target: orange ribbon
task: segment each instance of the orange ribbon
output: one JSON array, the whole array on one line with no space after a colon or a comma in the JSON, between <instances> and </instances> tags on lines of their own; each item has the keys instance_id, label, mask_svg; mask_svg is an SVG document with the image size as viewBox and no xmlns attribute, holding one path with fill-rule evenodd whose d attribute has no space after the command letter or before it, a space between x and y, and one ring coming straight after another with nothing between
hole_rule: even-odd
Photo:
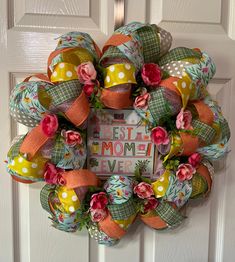
<instances>
[{"instance_id":1,"label":"orange ribbon","mask_svg":"<svg viewBox=\"0 0 235 262\"><path fill-rule=\"evenodd\" d=\"M103 89L102 92L101 96L101 100L106 107L116 109L121 109L130 107L133 103L133 102L130 98L131 90L130 90L123 92L117 92L106 89Z\"/></svg>"},{"instance_id":2,"label":"orange ribbon","mask_svg":"<svg viewBox=\"0 0 235 262\"><path fill-rule=\"evenodd\" d=\"M83 124L88 117L90 112L90 107L86 96L83 90L77 99L76 99L70 107L65 113L66 117L76 126L79 126Z\"/></svg>"},{"instance_id":3,"label":"orange ribbon","mask_svg":"<svg viewBox=\"0 0 235 262\"><path fill-rule=\"evenodd\" d=\"M192 103L195 107L197 111L199 118L200 121L210 126L212 125L214 121L214 117L213 113L209 107L210 106L208 106L202 101L196 101Z\"/></svg>"},{"instance_id":4,"label":"orange ribbon","mask_svg":"<svg viewBox=\"0 0 235 262\"><path fill-rule=\"evenodd\" d=\"M99 226L102 231L107 235L112 238L116 239L120 239L122 237L126 234L126 231L119 226L118 224L113 221L111 215L109 214L105 219L99 222Z\"/></svg>"},{"instance_id":5,"label":"orange ribbon","mask_svg":"<svg viewBox=\"0 0 235 262\"><path fill-rule=\"evenodd\" d=\"M180 132L180 136L182 141L183 153L182 151L180 155L183 155L188 156L195 152L199 146L199 138L197 136L193 136L187 133Z\"/></svg>"},{"instance_id":6,"label":"orange ribbon","mask_svg":"<svg viewBox=\"0 0 235 262\"><path fill-rule=\"evenodd\" d=\"M102 48L103 53L111 46L118 46L125 43L130 41L131 39L132 41L132 37L127 35L119 34L115 34L111 36L104 45L103 50Z\"/></svg>"},{"instance_id":7,"label":"orange ribbon","mask_svg":"<svg viewBox=\"0 0 235 262\"><path fill-rule=\"evenodd\" d=\"M177 93L177 95L181 97L181 95L178 89L175 85L174 82L176 82L180 79L177 77L171 77L167 78L161 81L159 85L161 87L166 88Z\"/></svg>"},{"instance_id":8,"label":"orange ribbon","mask_svg":"<svg viewBox=\"0 0 235 262\"><path fill-rule=\"evenodd\" d=\"M212 181L211 176L209 172L207 167L202 164L196 169L196 170L198 174L205 178L207 182L208 188L208 189L205 195L206 195L210 192L212 185Z\"/></svg>"},{"instance_id":9,"label":"orange ribbon","mask_svg":"<svg viewBox=\"0 0 235 262\"><path fill-rule=\"evenodd\" d=\"M159 216L150 216L140 215L140 219L147 225L155 229L163 229L167 227L166 221L165 223Z\"/></svg>"},{"instance_id":10,"label":"orange ribbon","mask_svg":"<svg viewBox=\"0 0 235 262\"><path fill-rule=\"evenodd\" d=\"M23 82L27 82L31 79L29 78L35 77L43 81L48 82L53 85L54 84L50 82L50 80L47 75L41 74L36 74L29 76L23 80Z\"/></svg>"},{"instance_id":11,"label":"orange ribbon","mask_svg":"<svg viewBox=\"0 0 235 262\"><path fill-rule=\"evenodd\" d=\"M24 139L22 145L21 143L20 152L23 154L27 154L28 161L29 160L31 160L41 148L50 138L44 134L40 125L31 130L26 136Z\"/></svg>"},{"instance_id":12,"label":"orange ribbon","mask_svg":"<svg viewBox=\"0 0 235 262\"><path fill-rule=\"evenodd\" d=\"M99 178L92 172L86 169L80 169L78 170L66 171L62 173L61 172L62 177L66 180L66 186L67 188L72 189L80 187L94 186L98 186L99 184Z\"/></svg>"}]
</instances>

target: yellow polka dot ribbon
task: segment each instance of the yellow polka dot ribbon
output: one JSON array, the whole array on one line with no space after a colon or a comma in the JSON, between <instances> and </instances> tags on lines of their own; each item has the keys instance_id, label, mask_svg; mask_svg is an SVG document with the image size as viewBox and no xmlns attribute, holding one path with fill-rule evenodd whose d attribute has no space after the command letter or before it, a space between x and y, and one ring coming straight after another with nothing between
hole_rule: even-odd
<instances>
[{"instance_id":1,"label":"yellow polka dot ribbon","mask_svg":"<svg viewBox=\"0 0 235 262\"><path fill-rule=\"evenodd\" d=\"M26 160L25 158L20 155L16 157L9 163L8 168L13 171L22 176L26 177L41 178L43 177L45 164L47 161L47 160L41 157L39 157L35 158L31 161Z\"/></svg>"},{"instance_id":2,"label":"yellow polka dot ribbon","mask_svg":"<svg viewBox=\"0 0 235 262\"><path fill-rule=\"evenodd\" d=\"M119 226L125 230L129 227L130 223L131 225L136 216L136 214L133 215L128 218L129 219L123 220L114 220Z\"/></svg>"},{"instance_id":3,"label":"yellow polka dot ribbon","mask_svg":"<svg viewBox=\"0 0 235 262\"><path fill-rule=\"evenodd\" d=\"M78 67L70 63L62 62L63 63L58 63L54 68L54 70L51 76L51 82L56 82L67 81L71 80L78 79L78 76L76 71Z\"/></svg>"},{"instance_id":4,"label":"yellow polka dot ribbon","mask_svg":"<svg viewBox=\"0 0 235 262\"><path fill-rule=\"evenodd\" d=\"M66 213L70 213L70 214L76 211L80 206L80 202L74 190L72 189L68 189L68 188L64 186L59 186L57 190L59 200L63 207Z\"/></svg>"},{"instance_id":5,"label":"yellow polka dot ribbon","mask_svg":"<svg viewBox=\"0 0 235 262\"><path fill-rule=\"evenodd\" d=\"M182 141L180 136L178 135L172 135L171 138L171 145L169 153L164 157L164 161L162 162L164 162L168 159L176 155L181 151L182 147Z\"/></svg>"},{"instance_id":6,"label":"yellow polka dot ribbon","mask_svg":"<svg viewBox=\"0 0 235 262\"><path fill-rule=\"evenodd\" d=\"M175 85L179 91L181 95L183 107L185 109L187 105L189 99L192 93L193 95L195 91L195 85L192 81L188 74L185 72L183 72L183 76L176 82L174 82Z\"/></svg>"},{"instance_id":7,"label":"yellow polka dot ribbon","mask_svg":"<svg viewBox=\"0 0 235 262\"><path fill-rule=\"evenodd\" d=\"M93 62L93 58L92 56L86 49L82 48L77 48L61 53L63 62L69 63L74 65L77 66L82 63L90 61Z\"/></svg>"},{"instance_id":8,"label":"yellow polka dot ribbon","mask_svg":"<svg viewBox=\"0 0 235 262\"><path fill-rule=\"evenodd\" d=\"M165 171L156 181L152 183L153 190L156 198L160 198L164 196L165 195L169 185L170 179L171 174L169 170L165 170Z\"/></svg>"},{"instance_id":9,"label":"yellow polka dot ribbon","mask_svg":"<svg viewBox=\"0 0 235 262\"><path fill-rule=\"evenodd\" d=\"M135 73L135 68L132 64L126 63L124 64L115 64L110 66L106 68L106 76L104 80L104 86L105 88L109 88L117 85L124 84L128 84L128 83L132 84L136 84Z\"/></svg>"}]
</instances>

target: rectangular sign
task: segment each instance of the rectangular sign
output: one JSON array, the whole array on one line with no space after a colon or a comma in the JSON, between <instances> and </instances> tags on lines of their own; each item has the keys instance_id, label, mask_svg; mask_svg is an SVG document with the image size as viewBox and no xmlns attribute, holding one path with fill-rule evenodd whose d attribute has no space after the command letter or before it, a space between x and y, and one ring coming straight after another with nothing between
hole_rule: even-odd
<instances>
[{"instance_id":1,"label":"rectangular sign","mask_svg":"<svg viewBox=\"0 0 235 262\"><path fill-rule=\"evenodd\" d=\"M99 176L106 178L114 174L121 174L133 176L136 163L140 160L148 160L149 162L144 176L150 177L153 173L154 157L154 146L151 141L150 137L150 133L146 133L146 127L140 124L140 117L136 114L134 110L112 110L104 109L106 110L92 111L91 115L89 119L88 128L88 168Z\"/></svg>"}]
</instances>

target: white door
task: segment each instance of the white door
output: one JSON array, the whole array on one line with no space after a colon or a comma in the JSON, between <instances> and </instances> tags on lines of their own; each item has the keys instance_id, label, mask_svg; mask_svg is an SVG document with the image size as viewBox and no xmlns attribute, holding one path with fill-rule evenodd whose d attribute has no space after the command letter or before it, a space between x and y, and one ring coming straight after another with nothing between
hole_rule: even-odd
<instances>
[{"instance_id":1,"label":"white door","mask_svg":"<svg viewBox=\"0 0 235 262\"><path fill-rule=\"evenodd\" d=\"M204 262L208 261L225 262L234 261L235 249L235 204L233 192L235 192L235 177L231 171L235 170L234 135L229 146L232 150L226 160L217 165L213 191L209 200L199 204L194 204L187 208L188 219L181 227L173 231L161 232L156 232L139 223L135 225L116 247L109 247L97 246L96 242L90 239L85 231L74 234L70 234L58 231L51 227L46 212L42 210L39 201L39 195L42 184L28 185L16 184L6 173L4 164L0 164L0 262L7 262L114 262L124 261L133 262L173 261L186 262ZM0 160L4 160L12 138L19 132L23 131L22 127L15 125L10 119L8 107L8 101L10 89L27 75L46 71L47 57L57 43L53 40L62 33L75 30L88 32L97 42L101 46L112 32L116 22L122 22L123 0L0 0L0 100ZM209 53L217 64L217 73L209 87L212 94L219 102L230 124L231 130L235 132L235 60L235 26L235 0L228 0L125 0L125 23L136 21L155 23L171 32L174 39L173 46L199 47ZM119 9L120 14L114 13L114 6Z\"/></svg>"}]
</instances>

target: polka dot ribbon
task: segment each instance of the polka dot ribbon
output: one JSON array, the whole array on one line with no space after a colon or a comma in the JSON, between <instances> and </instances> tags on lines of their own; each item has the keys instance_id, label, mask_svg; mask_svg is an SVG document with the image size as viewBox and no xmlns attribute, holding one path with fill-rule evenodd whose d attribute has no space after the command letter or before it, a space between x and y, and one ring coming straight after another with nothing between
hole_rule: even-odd
<instances>
[{"instance_id":1,"label":"polka dot ribbon","mask_svg":"<svg viewBox=\"0 0 235 262\"><path fill-rule=\"evenodd\" d=\"M77 68L76 66L70 63L61 62L63 63L58 63L54 68L54 70L51 76L51 81L52 83L56 82L67 81L71 80L78 79L78 76L76 72Z\"/></svg>"},{"instance_id":2,"label":"polka dot ribbon","mask_svg":"<svg viewBox=\"0 0 235 262\"><path fill-rule=\"evenodd\" d=\"M57 191L59 200L64 209L66 213L72 213L80 207L80 202L74 190L72 189L68 189L67 187L63 186L59 187L58 187Z\"/></svg>"},{"instance_id":3,"label":"polka dot ribbon","mask_svg":"<svg viewBox=\"0 0 235 262\"><path fill-rule=\"evenodd\" d=\"M47 160L40 157L35 158L30 161L26 160L23 156L20 155L16 157L9 163L8 168L13 171L20 175L25 177L42 178L43 176L45 164Z\"/></svg>"},{"instance_id":4,"label":"polka dot ribbon","mask_svg":"<svg viewBox=\"0 0 235 262\"><path fill-rule=\"evenodd\" d=\"M169 170L167 170L153 183L152 184L153 190L156 198L159 198L164 196L165 195L169 185L170 180L170 176L171 174Z\"/></svg>"},{"instance_id":5,"label":"polka dot ribbon","mask_svg":"<svg viewBox=\"0 0 235 262\"><path fill-rule=\"evenodd\" d=\"M132 84L136 84L135 73L135 68L132 64L126 63L124 64L115 64L110 66L106 68L106 75L104 83L104 87L107 88L122 84L128 84L128 83Z\"/></svg>"}]
</instances>

